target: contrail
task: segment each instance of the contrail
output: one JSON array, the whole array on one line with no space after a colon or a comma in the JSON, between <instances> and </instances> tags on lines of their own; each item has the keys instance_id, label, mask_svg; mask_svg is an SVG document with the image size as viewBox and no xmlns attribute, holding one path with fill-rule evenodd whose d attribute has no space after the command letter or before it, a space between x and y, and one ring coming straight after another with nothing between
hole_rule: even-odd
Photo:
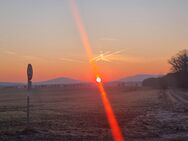
<instances>
[{"instance_id":1,"label":"contrail","mask_svg":"<svg viewBox=\"0 0 188 141\"><path fill-rule=\"evenodd\" d=\"M122 53L124 50L118 50L120 51L113 52L109 54L105 55L105 57L108 57L113 55Z\"/></svg>"},{"instance_id":2,"label":"contrail","mask_svg":"<svg viewBox=\"0 0 188 141\"><path fill-rule=\"evenodd\" d=\"M79 32L82 43L86 51L88 58L89 61L93 71L94 75L96 79L100 78L100 76L98 72L97 66L94 61L90 61L93 57L92 51L88 36L81 19L78 8L77 9L76 1L74 0L70 0L70 3L72 12L76 25L77 29ZM115 141L124 141L124 139L118 123L116 119L116 117L114 113L110 103L103 85L103 82L101 81L97 83L97 85L99 89L102 99L104 107L108 121L110 128L111 128L113 137Z\"/></svg>"},{"instance_id":3,"label":"contrail","mask_svg":"<svg viewBox=\"0 0 188 141\"><path fill-rule=\"evenodd\" d=\"M124 50L118 50L120 51L111 52L99 53L101 54L91 59L90 62L94 61L98 62L96 61L101 61L112 62L111 59L108 58L108 57L118 54L122 53Z\"/></svg>"},{"instance_id":4,"label":"contrail","mask_svg":"<svg viewBox=\"0 0 188 141\"><path fill-rule=\"evenodd\" d=\"M90 62L92 61L96 61L97 59L101 58L101 54L104 56L106 56L104 55L111 53L109 51L104 53L101 53L102 52L101 50L100 54L100 55L97 56L91 59Z\"/></svg>"}]
</instances>

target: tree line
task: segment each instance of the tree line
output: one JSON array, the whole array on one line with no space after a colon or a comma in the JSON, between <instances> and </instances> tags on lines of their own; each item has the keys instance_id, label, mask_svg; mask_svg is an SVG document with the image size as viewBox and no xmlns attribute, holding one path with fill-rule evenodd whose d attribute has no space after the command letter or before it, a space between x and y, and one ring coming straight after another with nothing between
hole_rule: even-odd
<instances>
[{"instance_id":1,"label":"tree line","mask_svg":"<svg viewBox=\"0 0 188 141\"><path fill-rule=\"evenodd\" d=\"M166 75L159 78L150 78L143 81L143 86L153 87L157 88L161 88L165 89L169 87L187 88L188 88L188 49L187 51L186 49L179 52L174 56L170 58L168 62L171 66L171 71L167 74Z\"/></svg>"}]
</instances>

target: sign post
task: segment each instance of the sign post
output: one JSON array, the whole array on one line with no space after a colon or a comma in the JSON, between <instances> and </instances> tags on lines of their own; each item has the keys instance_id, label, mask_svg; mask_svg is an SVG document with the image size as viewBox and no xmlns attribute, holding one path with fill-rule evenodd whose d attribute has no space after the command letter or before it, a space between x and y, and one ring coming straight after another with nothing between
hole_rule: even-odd
<instances>
[{"instance_id":1,"label":"sign post","mask_svg":"<svg viewBox=\"0 0 188 141\"><path fill-rule=\"evenodd\" d=\"M27 71L28 84L27 91L28 89L27 98L27 128L31 127L29 126L30 122L30 95L29 97L32 86L32 81L31 81L33 76L33 72L32 65L30 64L28 64Z\"/></svg>"}]
</instances>

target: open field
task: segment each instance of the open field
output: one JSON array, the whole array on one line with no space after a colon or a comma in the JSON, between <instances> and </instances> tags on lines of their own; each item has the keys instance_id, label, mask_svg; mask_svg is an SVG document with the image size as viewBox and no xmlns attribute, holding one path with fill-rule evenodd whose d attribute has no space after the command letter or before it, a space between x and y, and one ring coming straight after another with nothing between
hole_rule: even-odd
<instances>
[{"instance_id":1,"label":"open field","mask_svg":"<svg viewBox=\"0 0 188 141\"><path fill-rule=\"evenodd\" d=\"M44 89L36 89L32 91L31 98L31 126L33 130L30 132L25 132L24 130L26 122L26 90L18 89L0 89L0 140L3 141L23 141L21 140L30 141L80 141L84 140L99 141L111 141L112 139L111 132L109 128L100 95L96 88L74 89L53 88L53 89L46 88ZM126 140L127 141L188 141L188 105L186 105L188 98L188 92L183 92L176 90L167 90L166 92L158 90L149 90L143 89L132 91L126 91L125 89L109 88L107 92L109 98L116 116Z\"/></svg>"}]
</instances>

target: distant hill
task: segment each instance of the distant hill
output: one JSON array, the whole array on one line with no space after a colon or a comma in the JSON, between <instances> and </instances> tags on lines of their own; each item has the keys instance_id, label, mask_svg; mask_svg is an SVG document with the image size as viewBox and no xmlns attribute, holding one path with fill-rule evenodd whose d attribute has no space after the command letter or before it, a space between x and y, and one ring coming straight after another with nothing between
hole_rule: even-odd
<instances>
[{"instance_id":1,"label":"distant hill","mask_svg":"<svg viewBox=\"0 0 188 141\"><path fill-rule=\"evenodd\" d=\"M146 79L151 78L157 78L161 76L161 75L146 74L136 74L138 75L130 76L126 77L118 80L116 81L125 82L141 82Z\"/></svg>"},{"instance_id":2,"label":"distant hill","mask_svg":"<svg viewBox=\"0 0 188 141\"><path fill-rule=\"evenodd\" d=\"M85 83L83 81L77 80L71 78L63 77L59 77L61 78L57 78L45 81L37 82L34 83L34 85L48 85L63 84L74 84Z\"/></svg>"},{"instance_id":3,"label":"distant hill","mask_svg":"<svg viewBox=\"0 0 188 141\"><path fill-rule=\"evenodd\" d=\"M64 84L72 84L87 83L87 82L82 81L66 77L60 77L58 78L52 79L44 81L37 82L33 82L33 85L47 85ZM146 79L151 78L156 78L160 76L160 75L144 74L139 74L137 75L131 76L120 79L115 81L109 82L110 84L114 84L114 83L116 84L118 82L123 82L127 83L131 82L134 83L141 82ZM0 87L18 86L25 85L22 83L14 83L4 82L0 82Z\"/></svg>"},{"instance_id":4,"label":"distant hill","mask_svg":"<svg viewBox=\"0 0 188 141\"><path fill-rule=\"evenodd\" d=\"M33 85L48 85L63 84L75 84L84 83L88 83L83 81L72 79L73 78L61 77L59 78L57 78L44 81L37 82L33 82ZM17 82L11 83L13 82L0 82L0 87L13 87L22 86L26 84Z\"/></svg>"},{"instance_id":5,"label":"distant hill","mask_svg":"<svg viewBox=\"0 0 188 141\"><path fill-rule=\"evenodd\" d=\"M0 87L10 87L24 85L22 83L10 82L0 82Z\"/></svg>"}]
</instances>

